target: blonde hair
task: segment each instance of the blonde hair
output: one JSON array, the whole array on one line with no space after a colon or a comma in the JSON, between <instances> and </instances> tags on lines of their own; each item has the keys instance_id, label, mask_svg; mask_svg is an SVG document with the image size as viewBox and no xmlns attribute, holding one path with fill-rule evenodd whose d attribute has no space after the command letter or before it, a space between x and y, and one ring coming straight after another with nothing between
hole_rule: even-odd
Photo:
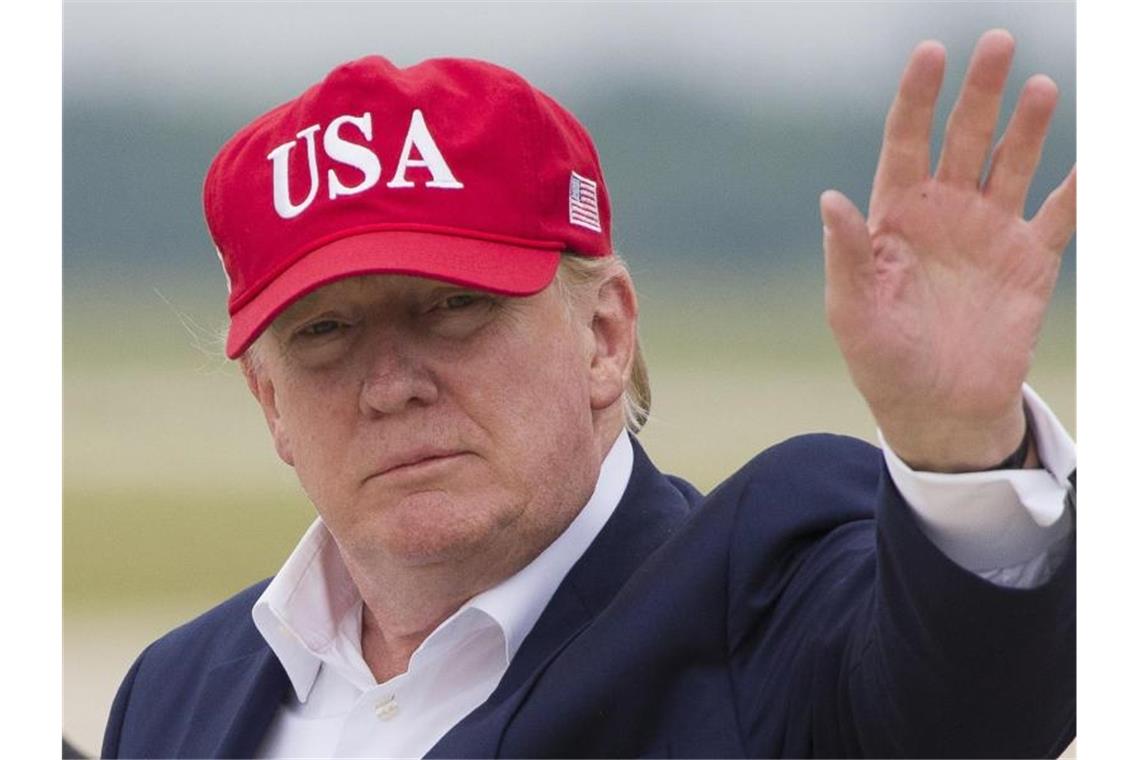
<instances>
[{"instance_id":1,"label":"blonde hair","mask_svg":"<svg viewBox=\"0 0 1140 760\"><path fill-rule=\"evenodd\" d=\"M568 252L562 254L555 281L564 302L569 306L586 288L599 285L616 270L630 274L626 262L616 254L604 257L590 257ZM647 422L650 410L651 396L647 366L639 338L635 332L635 345L630 377L623 392L622 403L624 422L627 429L633 433L639 432ZM262 341L268 333L266 328L238 359L256 374L261 369L263 345Z\"/></svg>"}]
</instances>

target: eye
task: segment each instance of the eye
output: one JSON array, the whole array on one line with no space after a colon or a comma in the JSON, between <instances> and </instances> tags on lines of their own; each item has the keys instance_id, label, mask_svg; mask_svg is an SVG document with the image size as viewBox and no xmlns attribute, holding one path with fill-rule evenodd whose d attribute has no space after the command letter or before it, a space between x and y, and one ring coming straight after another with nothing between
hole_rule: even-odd
<instances>
[{"instance_id":1,"label":"eye","mask_svg":"<svg viewBox=\"0 0 1140 760\"><path fill-rule=\"evenodd\" d=\"M471 293L459 293L448 297L442 302L441 307L446 310L459 310L470 306L476 303L481 297Z\"/></svg>"},{"instance_id":2,"label":"eye","mask_svg":"<svg viewBox=\"0 0 1140 760\"><path fill-rule=\"evenodd\" d=\"M423 314L423 325L435 335L451 339L462 339L470 336L495 320L503 301L501 297L481 291L445 290L433 296Z\"/></svg>"},{"instance_id":3,"label":"eye","mask_svg":"<svg viewBox=\"0 0 1140 760\"><path fill-rule=\"evenodd\" d=\"M497 305L500 299L492 294L476 291L450 291L439 295L428 310L438 316L457 314L481 314L485 312L489 312L491 308Z\"/></svg>"},{"instance_id":4,"label":"eye","mask_svg":"<svg viewBox=\"0 0 1140 760\"><path fill-rule=\"evenodd\" d=\"M295 336L299 338L317 338L329 336L342 331L348 327L347 323L342 322L338 320L325 318L316 321L302 327L296 331Z\"/></svg>"}]
</instances>

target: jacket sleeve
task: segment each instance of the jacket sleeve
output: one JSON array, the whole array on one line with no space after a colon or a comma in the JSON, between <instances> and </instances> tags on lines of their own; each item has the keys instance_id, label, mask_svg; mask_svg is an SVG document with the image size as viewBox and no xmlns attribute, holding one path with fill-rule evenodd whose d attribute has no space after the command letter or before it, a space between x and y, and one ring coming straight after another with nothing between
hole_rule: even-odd
<instances>
[{"instance_id":1,"label":"jacket sleeve","mask_svg":"<svg viewBox=\"0 0 1140 760\"><path fill-rule=\"evenodd\" d=\"M889 477L879 451L862 442L830 436L813 436L784 444L750 473L750 486L739 493L738 520L730 562L729 652L738 693L739 720L745 737L768 735L775 715L783 721L783 754L808 756L1009 757L1058 755L1075 735L1075 540L1050 580L1031 589L1004 589L960 567L931 544Z\"/></svg>"}]
</instances>

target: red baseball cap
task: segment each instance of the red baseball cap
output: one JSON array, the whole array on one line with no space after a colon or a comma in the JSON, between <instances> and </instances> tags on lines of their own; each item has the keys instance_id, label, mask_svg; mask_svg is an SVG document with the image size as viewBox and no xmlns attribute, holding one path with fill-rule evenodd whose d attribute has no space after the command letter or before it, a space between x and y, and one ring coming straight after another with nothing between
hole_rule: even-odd
<instances>
[{"instance_id":1,"label":"red baseball cap","mask_svg":"<svg viewBox=\"0 0 1140 760\"><path fill-rule=\"evenodd\" d=\"M231 359L241 355L274 318L298 298L333 281L362 274L393 273L426 277L507 295L528 295L543 290L553 279L562 251L597 257L611 254L610 205L597 152L586 130L568 111L513 72L482 61L436 58L402 70L378 55L341 65L297 98L266 113L238 132L221 148L205 176L204 215L228 278L230 324L225 351Z\"/></svg>"}]
</instances>

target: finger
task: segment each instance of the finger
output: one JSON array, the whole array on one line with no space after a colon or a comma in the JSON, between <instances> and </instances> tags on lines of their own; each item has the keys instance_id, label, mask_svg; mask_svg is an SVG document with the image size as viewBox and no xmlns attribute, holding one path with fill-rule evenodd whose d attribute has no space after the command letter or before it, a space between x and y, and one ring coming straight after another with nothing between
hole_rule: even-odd
<instances>
[{"instance_id":1,"label":"finger","mask_svg":"<svg viewBox=\"0 0 1140 760\"><path fill-rule=\"evenodd\" d=\"M962 89L948 119L946 133L935 177L941 181L978 187L995 129L1000 107L1003 87L1011 65L1014 48L1013 38L1006 30L987 31L978 41L969 64Z\"/></svg>"},{"instance_id":2,"label":"finger","mask_svg":"<svg viewBox=\"0 0 1140 760\"><path fill-rule=\"evenodd\" d=\"M821 194L820 208L824 229L825 272L827 285L826 295L829 320L841 319L872 294L875 272L873 251L865 219L852 202L842 194L832 189Z\"/></svg>"},{"instance_id":3,"label":"finger","mask_svg":"<svg viewBox=\"0 0 1140 760\"><path fill-rule=\"evenodd\" d=\"M1075 165L1066 178L1046 199L1030 223L1038 236L1050 250L1060 253L1064 250L1075 231L1076 225L1076 168Z\"/></svg>"},{"instance_id":4,"label":"finger","mask_svg":"<svg viewBox=\"0 0 1140 760\"><path fill-rule=\"evenodd\" d=\"M945 68L945 49L937 41L925 41L915 47L902 74L898 91L887 116L879 162L874 182L876 192L883 188L910 186L926 178L930 171L930 148L931 128L935 107Z\"/></svg>"},{"instance_id":5,"label":"finger","mask_svg":"<svg viewBox=\"0 0 1140 760\"><path fill-rule=\"evenodd\" d=\"M984 192L1001 206L1021 216L1032 179L1039 163L1050 120L1058 99L1057 85L1047 76L1037 75L1029 79L1023 88L1017 105L1005 133L996 148Z\"/></svg>"}]
</instances>

